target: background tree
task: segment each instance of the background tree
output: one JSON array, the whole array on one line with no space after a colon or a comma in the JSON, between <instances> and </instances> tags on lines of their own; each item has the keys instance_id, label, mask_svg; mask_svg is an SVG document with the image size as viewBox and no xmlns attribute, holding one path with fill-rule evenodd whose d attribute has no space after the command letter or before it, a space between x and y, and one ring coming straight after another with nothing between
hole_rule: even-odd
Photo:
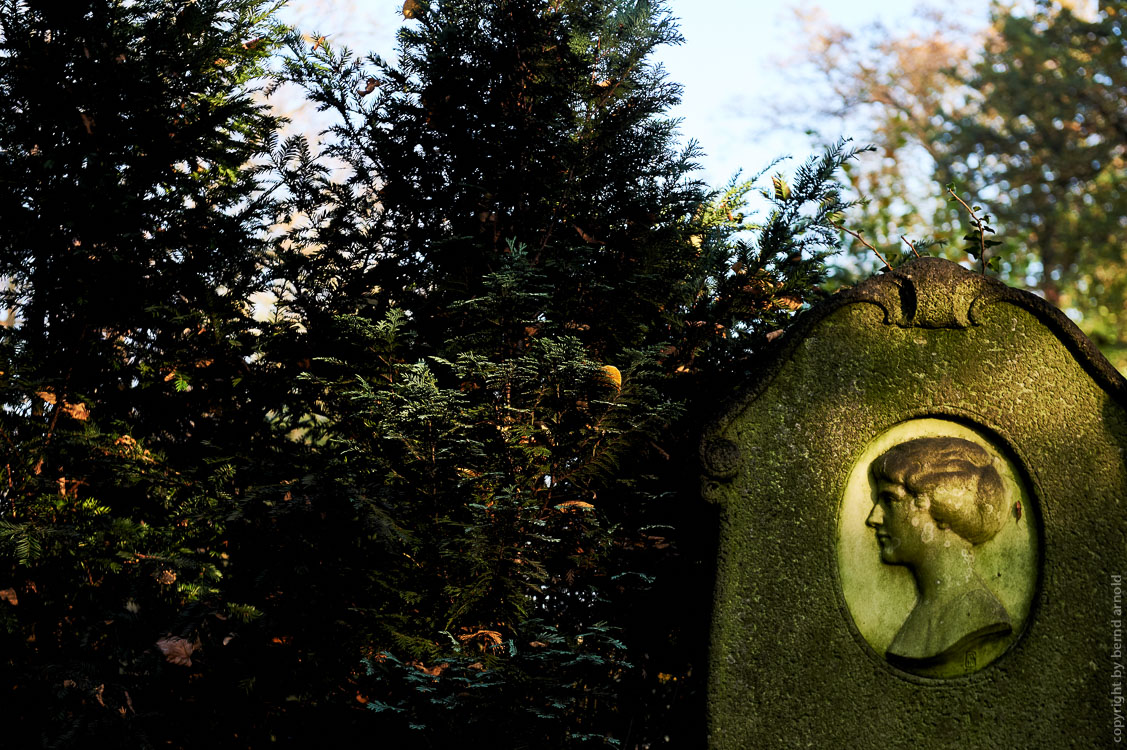
<instances>
[{"instance_id":1,"label":"background tree","mask_svg":"<svg viewBox=\"0 0 1127 750\"><path fill-rule=\"evenodd\" d=\"M935 9L918 12L910 28L890 29L879 22L854 33L828 22L817 7L795 12L808 46L803 96L819 96L819 103L790 101L780 103L779 116L794 121L816 111L818 119L831 119L817 131L819 139L831 141L839 130L857 134L864 142L874 144L875 152L844 169L852 192L865 200L851 215L856 229L881 248L911 254L899 237L920 239L951 230L945 212L941 212L943 187L953 179L951 154L942 137L951 116L960 116L967 108L967 92L958 85L957 78L971 75L971 59L980 41L976 32L953 22ZM872 272L880 264L869 253L867 268Z\"/></svg>"},{"instance_id":2,"label":"background tree","mask_svg":"<svg viewBox=\"0 0 1127 750\"><path fill-rule=\"evenodd\" d=\"M942 200L948 183L991 216L1003 242L995 251L1001 273L1010 283L1036 290L1069 312L1118 367L1126 366L1120 321L1124 311L1124 269L1112 233L1122 227L1124 146L1121 102L1124 94L1123 2L1103 3L1094 18L1082 19L1061 3L1034 2L1019 6L993 5L990 26L972 35L933 17L923 30L894 34L882 29L860 40L825 25L816 34L812 60L842 102L835 114L848 115L851 126L860 123L884 156L850 173L855 189L870 202L858 221L884 249L897 248L900 235L958 237L971 229L966 212ZM909 252L902 243L898 255Z\"/></svg>"},{"instance_id":3,"label":"background tree","mask_svg":"<svg viewBox=\"0 0 1127 750\"><path fill-rule=\"evenodd\" d=\"M994 12L992 34L967 84L976 94L974 110L953 120L945 139L953 158L953 175L1006 229L1001 254L1012 277L1035 279L1035 286L1048 300L1079 316L1088 334L1124 367L1127 344L1121 333L1127 312L1127 272L1118 238L1127 224L1127 95L1127 43L1124 39L1126 3L1104 3L1094 20L1082 20L1067 7L1039 1L1026 16Z\"/></svg>"}]
</instances>

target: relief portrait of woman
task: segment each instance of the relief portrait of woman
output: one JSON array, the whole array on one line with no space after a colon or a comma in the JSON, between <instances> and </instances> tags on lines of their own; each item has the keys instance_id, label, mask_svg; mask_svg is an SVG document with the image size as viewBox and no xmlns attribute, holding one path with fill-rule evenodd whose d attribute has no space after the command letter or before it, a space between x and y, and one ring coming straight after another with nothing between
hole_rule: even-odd
<instances>
[{"instance_id":1,"label":"relief portrait of woman","mask_svg":"<svg viewBox=\"0 0 1127 750\"><path fill-rule=\"evenodd\" d=\"M875 497L865 524L875 531L883 564L904 566L911 572L917 590L917 601L884 654L893 666L919 673L962 661L969 652L1008 637L1014 630L1010 614L974 569L975 547L993 539L1006 523L1009 502L992 454L972 441L953 437L923 437L899 443L879 456L870 467Z\"/></svg>"}]
</instances>

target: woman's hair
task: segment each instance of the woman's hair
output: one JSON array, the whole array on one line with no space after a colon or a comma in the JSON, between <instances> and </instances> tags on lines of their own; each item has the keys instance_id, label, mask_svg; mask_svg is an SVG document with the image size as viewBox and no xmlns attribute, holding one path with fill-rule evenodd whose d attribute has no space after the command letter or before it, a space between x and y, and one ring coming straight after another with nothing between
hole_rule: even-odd
<instances>
[{"instance_id":1,"label":"woman's hair","mask_svg":"<svg viewBox=\"0 0 1127 750\"><path fill-rule=\"evenodd\" d=\"M870 470L874 477L903 485L915 497L926 497L930 502L930 513L940 527L947 527L972 544L979 544L993 538L1005 523L1005 490L991 454L978 444L964 439L949 437L929 437L914 439L894 446L874 461Z\"/></svg>"}]
</instances>

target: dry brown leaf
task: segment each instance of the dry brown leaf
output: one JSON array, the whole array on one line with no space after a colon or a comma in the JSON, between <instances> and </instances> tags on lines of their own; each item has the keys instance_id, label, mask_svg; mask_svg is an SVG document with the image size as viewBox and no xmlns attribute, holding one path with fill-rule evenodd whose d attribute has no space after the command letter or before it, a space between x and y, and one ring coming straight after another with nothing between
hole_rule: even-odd
<instances>
[{"instance_id":1,"label":"dry brown leaf","mask_svg":"<svg viewBox=\"0 0 1127 750\"><path fill-rule=\"evenodd\" d=\"M502 637L500 632L496 631L482 629L472 633L465 634L457 636L460 641L465 642L478 636L484 636L486 640L492 641L496 645L502 645Z\"/></svg>"},{"instance_id":2,"label":"dry brown leaf","mask_svg":"<svg viewBox=\"0 0 1127 750\"><path fill-rule=\"evenodd\" d=\"M573 225L573 227L585 243L590 244L606 244L596 240L594 236L586 232L577 225Z\"/></svg>"},{"instance_id":3,"label":"dry brown leaf","mask_svg":"<svg viewBox=\"0 0 1127 750\"><path fill-rule=\"evenodd\" d=\"M60 408L63 413L72 418L78 421L85 421L90 417L90 412L87 406L81 402L73 404L64 402Z\"/></svg>"},{"instance_id":4,"label":"dry brown leaf","mask_svg":"<svg viewBox=\"0 0 1127 750\"><path fill-rule=\"evenodd\" d=\"M358 90L358 94L362 97L372 93L375 89L377 85L377 82L375 78L368 78L366 82L366 88Z\"/></svg>"},{"instance_id":5,"label":"dry brown leaf","mask_svg":"<svg viewBox=\"0 0 1127 750\"><path fill-rule=\"evenodd\" d=\"M581 510L582 511L593 510L595 506L592 504L584 501L573 500L560 503L555 506L556 509L563 511Z\"/></svg>"},{"instance_id":6,"label":"dry brown leaf","mask_svg":"<svg viewBox=\"0 0 1127 750\"><path fill-rule=\"evenodd\" d=\"M94 119L85 112L80 112L80 117L87 134L92 134L92 131L95 124Z\"/></svg>"},{"instance_id":7,"label":"dry brown leaf","mask_svg":"<svg viewBox=\"0 0 1127 750\"><path fill-rule=\"evenodd\" d=\"M543 648L549 646L546 643L538 641L532 641L529 645L534 648Z\"/></svg>"},{"instance_id":8,"label":"dry brown leaf","mask_svg":"<svg viewBox=\"0 0 1127 750\"><path fill-rule=\"evenodd\" d=\"M17 593L13 588L8 588L6 589L0 590L0 601L5 601L14 606L19 605Z\"/></svg>"},{"instance_id":9,"label":"dry brown leaf","mask_svg":"<svg viewBox=\"0 0 1127 750\"><path fill-rule=\"evenodd\" d=\"M115 445L124 446L128 448L132 448L137 446L137 441L129 435L123 435L115 440Z\"/></svg>"},{"instance_id":10,"label":"dry brown leaf","mask_svg":"<svg viewBox=\"0 0 1127 750\"><path fill-rule=\"evenodd\" d=\"M774 299L774 304L778 307L790 310L796 310L802 307L801 301L794 297L789 296L785 296Z\"/></svg>"},{"instance_id":11,"label":"dry brown leaf","mask_svg":"<svg viewBox=\"0 0 1127 750\"><path fill-rule=\"evenodd\" d=\"M481 662L475 662L467 666L468 669L472 669L480 671L484 671L485 668Z\"/></svg>"},{"instance_id":12,"label":"dry brown leaf","mask_svg":"<svg viewBox=\"0 0 1127 750\"><path fill-rule=\"evenodd\" d=\"M404 4L402 12L404 17L408 19L412 19L420 16L426 10L426 6L419 0L407 0Z\"/></svg>"},{"instance_id":13,"label":"dry brown leaf","mask_svg":"<svg viewBox=\"0 0 1127 750\"><path fill-rule=\"evenodd\" d=\"M449 663L442 663L428 669L422 662L413 661L408 664L414 667L426 674L433 677L438 677L449 667Z\"/></svg>"},{"instance_id":14,"label":"dry brown leaf","mask_svg":"<svg viewBox=\"0 0 1127 750\"><path fill-rule=\"evenodd\" d=\"M167 636L156 642L156 646L160 649L168 662L176 665L189 667L192 665L191 655L199 646L198 642L194 643L184 638L173 636Z\"/></svg>"},{"instance_id":15,"label":"dry brown leaf","mask_svg":"<svg viewBox=\"0 0 1127 750\"><path fill-rule=\"evenodd\" d=\"M49 391L41 391L34 394L37 396L48 404L53 405L56 403L56 396Z\"/></svg>"}]
</instances>

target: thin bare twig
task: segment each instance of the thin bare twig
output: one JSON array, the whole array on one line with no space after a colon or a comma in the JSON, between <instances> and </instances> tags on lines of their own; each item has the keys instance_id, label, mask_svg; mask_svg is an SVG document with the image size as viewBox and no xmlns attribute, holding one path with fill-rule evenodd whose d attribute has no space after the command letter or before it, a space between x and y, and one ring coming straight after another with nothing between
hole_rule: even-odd
<instances>
[{"instance_id":1,"label":"thin bare twig","mask_svg":"<svg viewBox=\"0 0 1127 750\"><path fill-rule=\"evenodd\" d=\"M901 240L905 242L909 246L916 258L920 258L921 257L916 248L915 244L909 240L903 235L900 236Z\"/></svg>"},{"instance_id":2,"label":"thin bare twig","mask_svg":"<svg viewBox=\"0 0 1127 750\"><path fill-rule=\"evenodd\" d=\"M891 266L888 262L879 252L874 246L864 239L864 237L859 233L839 225L834 224L835 228L839 230L847 233L854 237L866 247L873 251L888 270L892 270Z\"/></svg>"}]
</instances>

